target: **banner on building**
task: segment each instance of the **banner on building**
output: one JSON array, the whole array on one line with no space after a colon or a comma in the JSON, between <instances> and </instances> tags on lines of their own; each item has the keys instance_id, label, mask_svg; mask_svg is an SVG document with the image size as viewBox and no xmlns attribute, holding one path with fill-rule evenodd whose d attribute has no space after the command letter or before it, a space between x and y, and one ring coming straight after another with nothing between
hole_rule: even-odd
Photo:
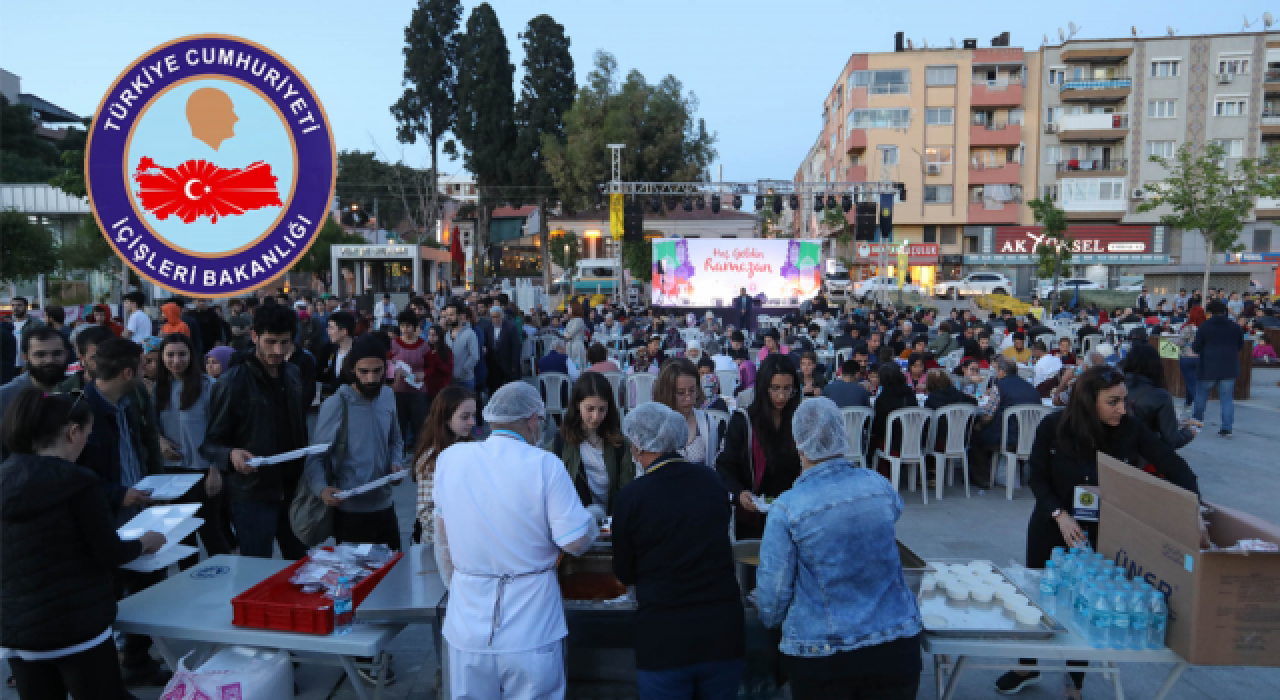
<instances>
[{"instance_id":1,"label":"banner on building","mask_svg":"<svg viewBox=\"0 0 1280 700\"><path fill-rule=\"evenodd\" d=\"M821 285L822 252L820 242L782 239L684 239L660 238L652 240L652 304L656 306L730 307L742 288L768 306L795 306L817 294Z\"/></svg>"}]
</instances>

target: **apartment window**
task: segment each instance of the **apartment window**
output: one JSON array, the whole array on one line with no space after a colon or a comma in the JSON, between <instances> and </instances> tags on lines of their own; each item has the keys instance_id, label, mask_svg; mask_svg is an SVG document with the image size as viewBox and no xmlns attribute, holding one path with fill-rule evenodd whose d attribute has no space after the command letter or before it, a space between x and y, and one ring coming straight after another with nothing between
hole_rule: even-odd
<instances>
[{"instance_id":1,"label":"apartment window","mask_svg":"<svg viewBox=\"0 0 1280 700\"><path fill-rule=\"evenodd\" d=\"M957 227L953 226L940 226L940 243L943 245L955 245L957 241Z\"/></svg>"},{"instance_id":2,"label":"apartment window","mask_svg":"<svg viewBox=\"0 0 1280 700\"><path fill-rule=\"evenodd\" d=\"M957 68L954 66L931 66L926 68L926 86L952 86L956 84L957 80Z\"/></svg>"},{"instance_id":3,"label":"apartment window","mask_svg":"<svg viewBox=\"0 0 1280 700\"><path fill-rule=\"evenodd\" d=\"M1249 73L1249 58L1240 58L1234 57L1228 58L1222 57L1219 62L1218 71L1219 74L1245 74Z\"/></svg>"},{"instance_id":4,"label":"apartment window","mask_svg":"<svg viewBox=\"0 0 1280 700\"><path fill-rule=\"evenodd\" d=\"M925 159L927 163L933 163L945 165L953 162L953 147L926 147L925 152Z\"/></svg>"},{"instance_id":5,"label":"apartment window","mask_svg":"<svg viewBox=\"0 0 1280 700\"><path fill-rule=\"evenodd\" d=\"M1215 139L1210 142L1219 146L1224 150L1223 156L1230 158L1238 158L1243 156L1243 139Z\"/></svg>"},{"instance_id":6,"label":"apartment window","mask_svg":"<svg viewBox=\"0 0 1280 700\"><path fill-rule=\"evenodd\" d=\"M975 254L979 253L979 240L977 237L967 238L967 252L970 253Z\"/></svg>"},{"instance_id":7,"label":"apartment window","mask_svg":"<svg viewBox=\"0 0 1280 700\"><path fill-rule=\"evenodd\" d=\"M1148 141L1148 155L1164 158L1172 158L1174 151L1174 141Z\"/></svg>"},{"instance_id":8,"label":"apartment window","mask_svg":"<svg viewBox=\"0 0 1280 700\"><path fill-rule=\"evenodd\" d=\"M1064 107L1048 107L1046 110L1046 123L1056 123L1062 116L1064 112Z\"/></svg>"},{"instance_id":9,"label":"apartment window","mask_svg":"<svg viewBox=\"0 0 1280 700\"><path fill-rule=\"evenodd\" d=\"M868 94L905 94L909 93L910 72L906 70L880 70L876 71L855 71L850 75L849 84L851 90L861 87L868 88Z\"/></svg>"},{"instance_id":10,"label":"apartment window","mask_svg":"<svg viewBox=\"0 0 1280 700\"><path fill-rule=\"evenodd\" d=\"M1063 147L1059 146L1047 146L1045 150L1045 155L1044 162L1047 164L1056 164L1062 161L1062 151Z\"/></svg>"},{"instance_id":11,"label":"apartment window","mask_svg":"<svg viewBox=\"0 0 1280 700\"><path fill-rule=\"evenodd\" d=\"M838 181L837 174L837 168L834 167L830 169L830 174L828 182L834 182Z\"/></svg>"},{"instance_id":12,"label":"apartment window","mask_svg":"<svg viewBox=\"0 0 1280 700\"><path fill-rule=\"evenodd\" d=\"M954 123L954 108L948 107L943 108L928 108L926 111L926 123L930 125L950 125Z\"/></svg>"},{"instance_id":13,"label":"apartment window","mask_svg":"<svg viewBox=\"0 0 1280 700\"><path fill-rule=\"evenodd\" d=\"M924 203L951 203L953 199L953 188L949 185L926 185L924 188ZM929 240L926 233L926 242L936 242Z\"/></svg>"},{"instance_id":14,"label":"apartment window","mask_svg":"<svg viewBox=\"0 0 1280 700\"><path fill-rule=\"evenodd\" d=\"M1151 118L1172 118L1176 117L1176 100L1148 100L1148 112L1147 116Z\"/></svg>"},{"instance_id":15,"label":"apartment window","mask_svg":"<svg viewBox=\"0 0 1280 700\"><path fill-rule=\"evenodd\" d=\"M843 91L843 86L837 86L836 91L835 101L835 105L837 109L841 107L843 103L842 97Z\"/></svg>"},{"instance_id":16,"label":"apartment window","mask_svg":"<svg viewBox=\"0 0 1280 700\"><path fill-rule=\"evenodd\" d=\"M857 109L850 112L849 120L850 128L907 128L910 124L910 110L906 108L896 108L894 109Z\"/></svg>"},{"instance_id":17,"label":"apartment window","mask_svg":"<svg viewBox=\"0 0 1280 700\"><path fill-rule=\"evenodd\" d=\"M880 156L880 165L890 165L895 166L899 164L899 154L897 146L880 146L878 149Z\"/></svg>"},{"instance_id":18,"label":"apartment window","mask_svg":"<svg viewBox=\"0 0 1280 700\"><path fill-rule=\"evenodd\" d=\"M923 243L937 243L937 225L925 225L923 228Z\"/></svg>"},{"instance_id":19,"label":"apartment window","mask_svg":"<svg viewBox=\"0 0 1280 700\"><path fill-rule=\"evenodd\" d=\"M1151 77L1158 78L1177 77L1179 73L1179 60L1156 60L1151 62Z\"/></svg>"},{"instance_id":20,"label":"apartment window","mask_svg":"<svg viewBox=\"0 0 1280 700\"><path fill-rule=\"evenodd\" d=\"M1116 202L1124 199L1124 180L1120 178L1113 178L1064 180L1061 184L1062 200L1066 206L1074 205L1078 206L1101 202Z\"/></svg>"},{"instance_id":21,"label":"apartment window","mask_svg":"<svg viewBox=\"0 0 1280 700\"><path fill-rule=\"evenodd\" d=\"M830 140L830 150L834 152L837 150L837 136L840 130L836 129L831 133Z\"/></svg>"},{"instance_id":22,"label":"apartment window","mask_svg":"<svg viewBox=\"0 0 1280 700\"><path fill-rule=\"evenodd\" d=\"M1024 124L1025 110L1021 108L1016 108L1014 109L1010 109L1008 113L1008 124L1015 125L1020 125Z\"/></svg>"},{"instance_id":23,"label":"apartment window","mask_svg":"<svg viewBox=\"0 0 1280 700\"><path fill-rule=\"evenodd\" d=\"M1215 100L1215 116L1243 116L1247 114L1247 99L1233 97L1224 99L1219 98Z\"/></svg>"},{"instance_id":24,"label":"apartment window","mask_svg":"<svg viewBox=\"0 0 1280 700\"><path fill-rule=\"evenodd\" d=\"M1058 185L1044 185L1041 189L1041 198L1047 198L1051 201L1057 202L1058 198Z\"/></svg>"},{"instance_id":25,"label":"apartment window","mask_svg":"<svg viewBox=\"0 0 1280 700\"><path fill-rule=\"evenodd\" d=\"M1160 253L1164 252L1165 226L1155 226L1153 229L1153 238L1152 253Z\"/></svg>"},{"instance_id":26,"label":"apartment window","mask_svg":"<svg viewBox=\"0 0 1280 700\"><path fill-rule=\"evenodd\" d=\"M1048 84L1052 85L1056 84L1060 85L1066 82L1067 76L1066 70L1063 68L1051 68L1048 72Z\"/></svg>"},{"instance_id":27,"label":"apartment window","mask_svg":"<svg viewBox=\"0 0 1280 700\"><path fill-rule=\"evenodd\" d=\"M1255 229L1254 234L1254 239L1253 252L1271 252L1271 229Z\"/></svg>"}]
</instances>

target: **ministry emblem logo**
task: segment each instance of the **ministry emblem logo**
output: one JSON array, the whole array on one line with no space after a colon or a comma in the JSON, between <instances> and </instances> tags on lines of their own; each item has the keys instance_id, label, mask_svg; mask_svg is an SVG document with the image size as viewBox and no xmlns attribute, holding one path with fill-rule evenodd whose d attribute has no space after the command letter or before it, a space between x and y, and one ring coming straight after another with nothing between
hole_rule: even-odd
<instances>
[{"instance_id":1,"label":"ministry emblem logo","mask_svg":"<svg viewBox=\"0 0 1280 700\"><path fill-rule=\"evenodd\" d=\"M182 38L153 49L121 73L103 99L92 124L86 155L86 176L91 207L109 243L141 277L176 292L205 297L237 295L261 286L285 272L310 247L329 210L335 185L336 163L332 132L322 106L308 84L286 61L262 46L231 36L200 35Z\"/></svg>"}]
</instances>

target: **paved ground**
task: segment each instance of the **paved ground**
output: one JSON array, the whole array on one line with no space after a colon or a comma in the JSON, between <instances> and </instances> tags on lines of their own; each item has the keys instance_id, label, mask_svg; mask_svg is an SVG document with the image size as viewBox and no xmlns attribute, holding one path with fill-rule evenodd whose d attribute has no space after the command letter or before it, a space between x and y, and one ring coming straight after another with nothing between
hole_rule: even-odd
<instances>
[{"instance_id":1,"label":"paved ground","mask_svg":"<svg viewBox=\"0 0 1280 700\"><path fill-rule=\"evenodd\" d=\"M1205 432L1181 452L1198 473L1204 497L1280 523L1280 510L1274 505L1280 498L1280 462L1274 457L1280 445L1280 386L1280 370L1255 370L1252 400L1237 403L1234 439L1217 438L1218 406L1210 404ZM1026 524L1033 502L1028 490L1018 490L1013 500L1006 500L1004 490L982 492L975 488L967 500L961 485L947 489L943 500L922 504L918 493L906 493L907 509L898 527L900 539L921 556L983 558L1002 563L1023 561ZM1280 681L1280 669L1202 668L1190 668L1169 697L1173 700L1190 700L1275 697ZM414 624L394 641L395 667L400 679L384 696L396 699L434 697L435 656L427 628ZM356 699L350 680L335 669L303 664L296 675L303 699ZM1129 663L1121 668L1127 697L1152 697L1169 668ZM957 698L991 698L997 672L968 672L960 682ZM411 485L404 485L396 493L397 507L406 541L412 528L414 494ZM1025 690L1020 697L1041 699L1061 698L1062 674L1050 674L1042 685ZM1098 678L1086 681L1085 697L1112 697L1111 687ZM918 698L934 698L931 663L928 658ZM627 697L575 689L574 698ZM136 694L144 700L158 698L159 689L139 689ZM0 696L13 697L11 690Z\"/></svg>"}]
</instances>

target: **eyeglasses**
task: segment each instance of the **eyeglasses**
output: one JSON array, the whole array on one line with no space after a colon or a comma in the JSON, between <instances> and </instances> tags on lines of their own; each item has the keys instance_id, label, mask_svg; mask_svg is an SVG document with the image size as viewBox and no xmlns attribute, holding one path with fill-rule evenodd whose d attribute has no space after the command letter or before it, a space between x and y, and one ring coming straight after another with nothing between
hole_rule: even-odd
<instances>
[{"instance_id":1,"label":"eyeglasses","mask_svg":"<svg viewBox=\"0 0 1280 700\"><path fill-rule=\"evenodd\" d=\"M771 396L785 397L789 398L795 395L796 391L794 387L781 387L769 386L768 391Z\"/></svg>"}]
</instances>

